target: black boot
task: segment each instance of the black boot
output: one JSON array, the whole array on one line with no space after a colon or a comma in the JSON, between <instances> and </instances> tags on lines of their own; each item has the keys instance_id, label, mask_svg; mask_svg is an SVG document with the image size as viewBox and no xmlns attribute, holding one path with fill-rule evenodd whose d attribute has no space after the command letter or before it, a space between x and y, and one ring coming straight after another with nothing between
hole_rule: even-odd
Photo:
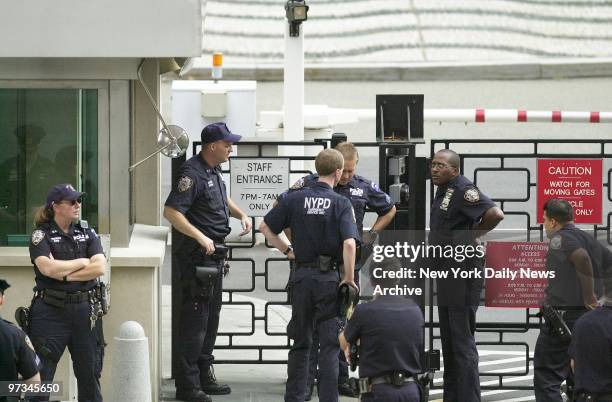
<instances>
[{"instance_id":1,"label":"black boot","mask_svg":"<svg viewBox=\"0 0 612 402\"><path fill-rule=\"evenodd\" d=\"M203 373L200 373L200 379L202 390L208 394L213 395L225 395L231 393L231 388L227 385L223 384L219 384L216 379L212 365L211 365L207 372Z\"/></svg>"},{"instance_id":2,"label":"black boot","mask_svg":"<svg viewBox=\"0 0 612 402\"><path fill-rule=\"evenodd\" d=\"M212 398L205 393L201 390L197 389L187 390L183 390L177 389L176 394L176 399L180 401L195 402L212 402Z\"/></svg>"}]
</instances>

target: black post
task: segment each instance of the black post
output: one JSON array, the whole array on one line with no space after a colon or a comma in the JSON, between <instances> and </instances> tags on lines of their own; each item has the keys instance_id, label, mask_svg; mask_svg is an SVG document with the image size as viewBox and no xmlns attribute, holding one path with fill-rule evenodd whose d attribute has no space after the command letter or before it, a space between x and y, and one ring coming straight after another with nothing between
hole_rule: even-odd
<instances>
[{"instance_id":1,"label":"black post","mask_svg":"<svg viewBox=\"0 0 612 402\"><path fill-rule=\"evenodd\" d=\"M175 250L178 238L183 235L172 227L171 266L171 301L172 305L171 312L171 333L172 337L171 348L171 378L174 378L178 362L178 349L178 328L179 318L182 296L182 290L180 284L180 271L177 262L174 258ZM172 159L172 165L171 172L173 187L178 181L179 169L186 159L185 155Z\"/></svg>"}]
</instances>

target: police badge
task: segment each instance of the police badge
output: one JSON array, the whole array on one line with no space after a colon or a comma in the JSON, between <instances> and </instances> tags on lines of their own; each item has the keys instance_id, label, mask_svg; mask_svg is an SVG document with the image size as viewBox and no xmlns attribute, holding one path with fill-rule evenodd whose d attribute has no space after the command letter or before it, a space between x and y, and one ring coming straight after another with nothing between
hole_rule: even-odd
<instances>
[{"instance_id":1,"label":"police badge","mask_svg":"<svg viewBox=\"0 0 612 402\"><path fill-rule=\"evenodd\" d=\"M562 244L562 239L560 235L556 235L552 237L550 241L549 246L551 249L556 250L560 249Z\"/></svg>"},{"instance_id":2,"label":"police badge","mask_svg":"<svg viewBox=\"0 0 612 402\"><path fill-rule=\"evenodd\" d=\"M466 190L464 194L464 199L469 202L473 203L479 201L480 197L479 192L476 188L471 188L467 190Z\"/></svg>"},{"instance_id":3,"label":"police badge","mask_svg":"<svg viewBox=\"0 0 612 402\"><path fill-rule=\"evenodd\" d=\"M302 188L304 185L304 180L303 178L299 178L290 188L292 190L296 190Z\"/></svg>"},{"instance_id":4,"label":"police badge","mask_svg":"<svg viewBox=\"0 0 612 402\"><path fill-rule=\"evenodd\" d=\"M188 190L192 187L193 183L193 181L190 177L186 176L182 176L179 180L177 188L178 188L179 192L184 192Z\"/></svg>"},{"instance_id":5,"label":"police badge","mask_svg":"<svg viewBox=\"0 0 612 402\"><path fill-rule=\"evenodd\" d=\"M44 231L40 230L35 230L32 234L31 238L32 244L36 246L37 245L42 241L45 235Z\"/></svg>"}]
</instances>

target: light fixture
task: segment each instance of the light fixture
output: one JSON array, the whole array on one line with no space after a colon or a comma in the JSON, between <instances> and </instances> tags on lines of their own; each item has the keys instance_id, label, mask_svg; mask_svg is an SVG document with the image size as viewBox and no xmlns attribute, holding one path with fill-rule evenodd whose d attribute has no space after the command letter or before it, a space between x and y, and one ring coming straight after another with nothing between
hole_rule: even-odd
<instances>
[{"instance_id":1,"label":"light fixture","mask_svg":"<svg viewBox=\"0 0 612 402\"><path fill-rule=\"evenodd\" d=\"M307 20L307 14L309 7L303 0L288 0L285 5L286 15L289 24L290 30L290 37L299 37L299 27L301 23Z\"/></svg>"}]
</instances>

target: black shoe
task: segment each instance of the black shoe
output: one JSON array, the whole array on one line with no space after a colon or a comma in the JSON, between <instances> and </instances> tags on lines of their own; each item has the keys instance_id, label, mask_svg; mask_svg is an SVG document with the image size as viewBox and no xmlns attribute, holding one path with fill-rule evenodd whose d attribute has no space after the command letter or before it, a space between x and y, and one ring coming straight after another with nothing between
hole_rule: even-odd
<instances>
[{"instance_id":1,"label":"black shoe","mask_svg":"<svg viewBox=\"0 0 612 402\"><path fill-rule=\"evenodd\" d=\"M213 367L211 366L207 373L201 373L200 381L202 390L208 394L213 395L225 395L231 393L231 388L227 385L218 383L215 376Z\"/></svg>"},{"instance_id":2,"label":"black shoe","mask_svg":"<svg viewBox=\"0 0 612 402\"><path fill-rule=\"evenodd\" d=\"M313 398L312 397L314 390L314 383L312 383L307 385L307 389L305 397L305 401L309 401Z\"/></svg>"},{"instance_id":3,"label":"black shoe","mask_svg":"<svg viewBox=\"0 0 612 402\"><path fill-rule=\"evenodd\" d=\"M354 391L350 386L348 382L342 382L344 383L339 383L338 387L338 391L340 395L350 397L356 398L360 395Z\"/></svg>"},{"instance_id":4,"label":"black shoe","mask_svg":"<svg viewBox=\"0 0 612 402\"><path fill-rule=\"evenodd\" d=\"M176 399L180 401L195 402L212 402L212 398L201 390L197 389L187 390L183 390L177 389L176 394Z\"/></svg>"}]
</instances>

